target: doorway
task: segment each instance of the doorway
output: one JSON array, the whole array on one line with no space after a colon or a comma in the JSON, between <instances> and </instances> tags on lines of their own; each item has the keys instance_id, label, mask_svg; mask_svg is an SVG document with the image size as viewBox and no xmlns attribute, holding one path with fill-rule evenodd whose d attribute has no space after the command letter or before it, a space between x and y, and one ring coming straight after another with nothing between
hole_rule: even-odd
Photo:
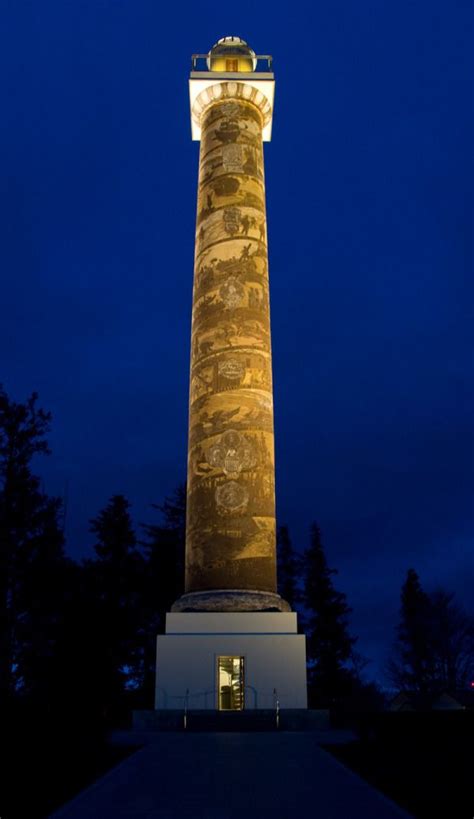
<instances>
[{"instance_id":1,"label":"doorway","mask_svg":"<svg viewBox=\"0 0 474 819\"><path fill-rule=\"evenodd\" d=\"M218 710L235 711L244 710L244 692L245 688L244 679L244 657L240 656L219 656L217 659L217 672Z\"/></svg>"}]
</instances>

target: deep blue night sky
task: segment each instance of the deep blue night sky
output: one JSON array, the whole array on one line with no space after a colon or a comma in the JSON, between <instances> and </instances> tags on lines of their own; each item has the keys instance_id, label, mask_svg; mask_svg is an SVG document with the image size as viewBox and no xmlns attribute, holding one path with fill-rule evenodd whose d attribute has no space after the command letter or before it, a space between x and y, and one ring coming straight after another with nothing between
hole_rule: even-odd
<instances>
[{"instance_id":1,"label":"deep blue night sky","mask_svg":"<svg viewBox=\"0 0 474 819\"><path fill-rule=\"evenodd\" d=\"M472 610L473 565L472 360L473 339L470 234L472 211L472 114L468 3L433 0L297 2L279 7L269 2L159 4L154 0L46 0L40 3L21 1L5 3L0 38L1 271L0 380L15 401L37 389L41 405L53 412L52 457L35 462L49 492L62 495L68 483L67 547L76 558L88 553L93 542L87 524L114 492L130 497L136 522L157 519L149 505L162 500L185 477L190 320L198 143L191 143L187 83L191 53L207 51L221 35L240 34L258 53L272 53L277 83L273 141L265 147L269 232L275 395L278 517L301 549L313 518L321 524L329 562L339 569L338 587L348 594L360 651L374 660L367 673L378 675L397 620L400 585L409 566L416 568L428 590L442 583Z\"/></svg>"}]
</instances>

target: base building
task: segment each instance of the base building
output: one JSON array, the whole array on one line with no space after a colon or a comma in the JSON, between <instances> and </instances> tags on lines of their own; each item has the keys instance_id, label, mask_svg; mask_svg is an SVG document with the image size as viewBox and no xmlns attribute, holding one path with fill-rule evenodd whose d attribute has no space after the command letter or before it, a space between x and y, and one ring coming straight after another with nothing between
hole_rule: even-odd
<instances>
[{"instance_id":1,"label":"base building","mask_svg":"<svg viewBox=\"0 0 474 819\"><path fill-rule=\"evenodd\" d=\"M192 138L200 141L199 179L195 247L189 414L185 592L167 616L166 634L157 637L156 709L239 710L271 708L298 709L307 708L305 637L297 633L297 616L277 593L273 405L267 240L265 200L263 142L271 139L274 87L270 57L258 57L241 38L225 37L206 55L194 55L190 83ZM265 71L256 70L264 62Z\"/></svg>"}]
</instances>

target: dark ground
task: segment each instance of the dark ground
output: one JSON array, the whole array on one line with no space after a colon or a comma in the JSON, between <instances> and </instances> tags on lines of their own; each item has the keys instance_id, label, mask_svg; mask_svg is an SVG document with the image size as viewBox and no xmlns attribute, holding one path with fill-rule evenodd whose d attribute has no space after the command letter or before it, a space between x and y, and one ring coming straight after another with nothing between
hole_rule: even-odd
<instances>
[{"instance_id":1,"label":"dark ground","mask_svg":"<svg viewBox=\"0 0 474 819\"><path fill-rule=\"evenodd\" d=\"M455 712L421 713L386 713L361 720L358 727L361 740L350 744L326 747L338 759L419 819L471 819L474 815L474 778L473 755L474 731L474 711L459 711Z\"/></svg>"},{"instance_id":2,"label":"dark ground","mask_svg":"<svg viewBox=\"0 0 474 819\"><path fill-rule=\"evenodd\" d=\"M47 714L19 713L3 716L1 733L3 754L0 796L0 819L42 819L97 779L136 749L135 747L117 747L107 742L106 734L74 718L73 707L62 719L48 719Z\"/></svg>"},{"instance_id":3,"label":"dark ground","mask_svg":"<svg viewBox=\"0 0 474 819\"><path fill-rule=\"evenodd\" d=\"M55 814L54 819L166 819L287 819L292 817L318 819L410 819L407 814L322 749L315 732L254 731L188 732L157 732L148 744Z\"/></svg>"},{"instance_id":4,"label":"dark ground","mask_svg":"<svg viewBox=\"0 0 474 819\"><path fill-rule=\"evenodd\" d=\"M426 713L380 714L359 719L356 726L360 739L353 743L326 747L330 753L418 819L471 819L474 815L474 787L472 746L474 738L474 711L451 713ZM117 747L107 742L106 734L77 723L71 713L52 725L45 714L7 720L2 735L5 757L0 794L0 816L4 819L43 819L134 751L136 747Z\"/></svg>"}]
</instances>

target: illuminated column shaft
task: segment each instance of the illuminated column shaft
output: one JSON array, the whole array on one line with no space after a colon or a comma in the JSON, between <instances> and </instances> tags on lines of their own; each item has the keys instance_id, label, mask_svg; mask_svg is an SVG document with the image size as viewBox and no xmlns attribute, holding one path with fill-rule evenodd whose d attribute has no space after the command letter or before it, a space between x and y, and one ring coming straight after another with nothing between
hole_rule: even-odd
<instances>
[{"instance_id":1,"label":"illuminated column shaft","mask_svg":"<svg viewBox=\"0 0 474 819\"><path fill-rule=\"evenodd\" d=\"M256 590L267 593L267 606L271 607L271 594L276 592L276 570L273 409L268 270L262 133L263 117L258 105L242 96L243 85L222 82L222 100L214 100L202 113L193 305L188 460L186 558L186 593L219 590Z\"/></svg>"}]
</instances>

